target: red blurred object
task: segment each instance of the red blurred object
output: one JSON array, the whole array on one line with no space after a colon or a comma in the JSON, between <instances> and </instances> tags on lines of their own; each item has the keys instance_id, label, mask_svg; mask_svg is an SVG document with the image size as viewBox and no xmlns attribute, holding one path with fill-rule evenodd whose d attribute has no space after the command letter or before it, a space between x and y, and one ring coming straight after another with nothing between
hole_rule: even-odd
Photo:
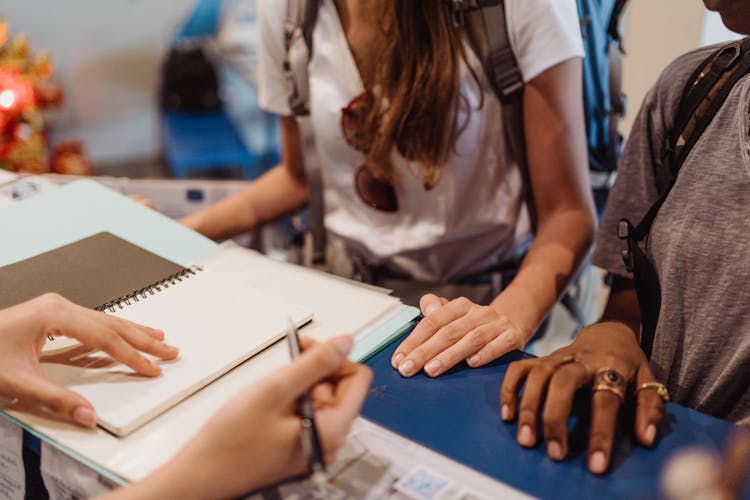
<instances>
[{"instance_id":1,"label":"red blurred object","mask_svg":"<svg viewBox=\"0 0 750 500\"><path fill-rule=\"evenodd\" d=\"M63 100L62 90L52 77L54 69L50 55L44 51L32 54L30 38L20 33L10 38L8 24L0 14L0 168L17 172L36 173L56 172L84 175L91 174L91 165L84 153L80 142L63 143L51 153L49 143L51 132L46 121L48 111L61 107Z\"/></svg>"},{"instance_id":2,"label":"red blurred object","mask_svg":"<svg viewBox=\"0 0 750 500\"><path fill-rule=\"evenodd\" d=\"M69 175L93 175L93 167L84 152L81 141L71 140L58 144L54 149L51 159L51 170L55 173Z\"/></svg>"},{"instance_id":3,"label":"red blurred object","mask_svg":"<svg viewBox=\"0 0 750 500\"><path fill-rule=\"evenodd\" d=\"M0 67L0 113L5 114L8 121L17 118L26 109L35 105L35 95L33 86L21 73L13 68L7 67Z\"/></svg>"}]
</instances>

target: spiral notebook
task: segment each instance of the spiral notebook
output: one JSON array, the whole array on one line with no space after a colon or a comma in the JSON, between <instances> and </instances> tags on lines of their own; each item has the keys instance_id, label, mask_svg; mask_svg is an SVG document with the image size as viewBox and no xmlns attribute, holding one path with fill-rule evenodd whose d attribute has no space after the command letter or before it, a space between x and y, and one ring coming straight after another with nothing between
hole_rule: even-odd
<instances>
[{"instance_id":1,"label":"spiral notebook","mask_svg":"<svg viewBox=\"0 0 750 500\"><path fill-rule=\"evenodd\" d=\"M160 362L164 374L155 378L142 377L102 352L89 350L59 339L48 343L44 352L42 368L48 377L80 393L95 405L100 426L118 436L125 436L175 404L192 394L282 337L290 319L299 326L311 320L312 312L306 307L200 268L184 268L109 233L101 233L8 266L0 267L0 307L10 306L48 291L57 292L80 304L123 318L165 330L168 342L182 349L176 361Z\"/></svg>"}]
</instances>

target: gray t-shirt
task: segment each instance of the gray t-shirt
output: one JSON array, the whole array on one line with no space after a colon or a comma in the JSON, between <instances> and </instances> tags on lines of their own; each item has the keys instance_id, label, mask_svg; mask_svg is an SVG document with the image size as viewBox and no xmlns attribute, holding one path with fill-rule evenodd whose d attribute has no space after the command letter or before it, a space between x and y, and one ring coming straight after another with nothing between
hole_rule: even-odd
<instances>
[{"instance_id":1,"label":"gray t-shirt","mask_svg":"<svg viewBox=\"0 0 750 500\"><path fill-rule=\"evenodd\" d=\"M738 82L684 163L676 183L655 219L647 243L647 254L657 271L662 291L662 305L656 329L651 365L658 380L665 382L674 401L706 413L750 426L750 122L749 109L750 75ZM644 101L626 146L616 182L596 241L593 262L613 273L631 278L621 259L622 242L616 237L619 218L627 217L635 226L657 198L653 172L659 167L665 136L674 118L683 89L692 72L716 47L710 47L691 52L674 61L663 73Z\"/></svg>"}]
</instances>

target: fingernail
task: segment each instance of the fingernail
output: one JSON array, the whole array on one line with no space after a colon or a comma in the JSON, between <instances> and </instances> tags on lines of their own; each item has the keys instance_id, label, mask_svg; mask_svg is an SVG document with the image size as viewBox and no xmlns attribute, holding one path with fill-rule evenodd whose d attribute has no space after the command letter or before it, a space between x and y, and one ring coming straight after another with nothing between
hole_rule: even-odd
<instances>
[{"instance_id":1,"label":"fingernail","mask_svg":"<svg viewBox=\"0 0 750 500\"><path fill-rule=\"evenodd\" d=\"M153 361L149 359L149 363L153 370L157 372L157 373L161 373L162 370L160 366Z\"/></svg>"},{"instance_id":2,"label":"fingernail","mask_svg":"<svg viewBox=\"0 0 750 500\"><path fill-rule=\"evenodd\" d=\"M605 454L601 451L595 451L592 455L589 461L589 469L593 472L599 474L604 473L606 469L606 459Z\"/></svg>"},{"instance_id":3,"label":"fingernail","mask_svg":"<svg viewBox=\"0 0 750 500\"><path fill-rule=\"evenodd\" d=\"M559 442L555 440L552 440L547 443L547 453L550 458L554 460L559 461L564 458L561 446Z\"/></svg>"},{"instance_id":4,"label":"fingernail","mask_svg":"<svg viewBox=\"0 0 750 500\"><path fill-rule=\"evenodd\" d=\"M405 357L406 356L402 353L397 353L393 356L392 360L392 364L393 368L398 368L400 363L402 362Z\"/></svg>"},{"instance_id":5,"label":"fingernail","mask_svg":"<svg viewBox=\"0 0 750 500\"><path fill-rule=\"evenodd\" d=\"M411 375L414 368L414 362L411 360L406 360L398 366L398 370L401 374L403 376L407 377Z\"/></svg>"},{"instance_id":6,"label":"fingernail","mask_svg":"<svg viewBox=\"0 0 750 500\"><path fill-rule=\"evenodd\" d=\"M86 427L94 427L96 420L96 416L93 410L87 407L83 406L78 406L74 411L73 416L74 420L80 424Z\"/></svg>"},{"instance_id":7,"label":"fingernail","mask_svg":"<svg viewBox=\"0 0 750 500\"><path fill-rule=\"evenodd\" d=\"M178 354L180 353L180 349L178 347L166 344L165 345L170 352L174 354Z\"/></svg>"},{"instance_id":8,"label":"fingernail","mask_svg":"<svg viewBox=\"0 0 750 500\"><path fill-rule=\"evenodd\" d=\"M477 354L473 355L475 356L470 357L467 361L468 365L472 367L477 365L478 364L479 364L481 357Z\"/></svg>"},{"instance_id":9,"label":"fingernail","mask_svg":"<svg viewBox=\"0 0 750 500\"><path fill-rule=\"evenodd\" d=\"M511 419L510 413L510 409L507 404L506 406L505 404L501 406L501 416L502 420L507 421Z\"/></svg>"},{"instance_id":10,"label":"fingernail","mask_svg":"<svg viewBox=\"0 0 750 500\"><path fill-rule=\"evenodd\" d=\"M648 446L649 445L653 444L656 434L656 426L653 424L649 424L645 432L645 438L647 442Z\"/></svg>"},{"instance_id":11,"label":"fingernail","mask_svg":"<svg viewBox=\"0 0 750 500\"><path fill-rule=\"evenodd\" d=\"M436 303L431 303L425 307L424 316L428 316L433 312L439 307Z\"/></svg>"},{"instance_id":12,"label":"fingernail","mask_svg":"<svg viewBox=\"0 0 750 500\"><path fill-rule=\"evenodd\" d=\"M353 345L353 341L352 337L346 336L338 337L333 340L333 342L337 349L340 351L342 355L346 356L350 352Z\"/></svg>"},{"instance_id":13,"label":"fingernail","mask_svg":"<svg viewBox=\"0 0 750 500\"><path fill-rule=\"evenodd\" d=\"M426 364L424 368L425 372L429 375L433 376L437 375L440 370L442 366L441 361L437 360L432 360Z\"/></svg>"},{"instance_id":14,"label":"fingernail","mask_svg":"<svg viewBox=\"0 0 750 500\"><path fill-rule=\"evenodd\" d=\"M518 440L521 445L527 447L532 447L534 444L534 437L532 432L530 426L526 425L523 425L520 430L518 436Z\"/></svg>"}]
</instances>

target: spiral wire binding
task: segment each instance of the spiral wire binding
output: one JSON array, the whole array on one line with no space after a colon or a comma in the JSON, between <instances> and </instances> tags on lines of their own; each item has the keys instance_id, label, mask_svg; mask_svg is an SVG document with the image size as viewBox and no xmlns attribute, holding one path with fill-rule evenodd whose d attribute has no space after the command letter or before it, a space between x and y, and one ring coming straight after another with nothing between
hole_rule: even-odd
<instances>
[{"instance_id":1,"label":"spiral wire binding","mask_svg":"<svg viewBox=\"0 0 750 500\"><path fill-rule=\"evenodd\" d=\"M191 266L175 273L163 279L148 285L133 292L105 303L94 309L101 312L111 311L109 312L116 312L117 308L122 309L127 305L128 306L134 302L138 302L162 291L162 288L166 289L170 286L196 275L198 272L204 269L199 266Z\"/></svg>"}]
</instances>

